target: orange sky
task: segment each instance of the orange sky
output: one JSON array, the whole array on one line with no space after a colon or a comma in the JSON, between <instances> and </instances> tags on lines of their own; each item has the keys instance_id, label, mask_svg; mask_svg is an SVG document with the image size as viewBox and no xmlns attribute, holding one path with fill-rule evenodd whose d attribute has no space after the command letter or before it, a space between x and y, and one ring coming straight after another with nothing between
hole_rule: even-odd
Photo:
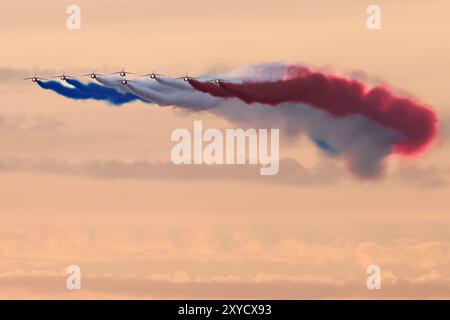
<instances>
[{"instance_id":1,"label":"orange sky","mask_svg":"<svg viewBox=\"0 0 450 320\"><path fill-rule=\"evenodd\" d=\"M3 49L0 67L0 144L3 150L0 159L0 298L429 298L450 298L450 227L448 143L450 64L448 1L375 1L382 9L382 30L369 32L366 27L366 1L253 1L162 0L142 1L75 1L81 7L81 31L66 30L66 7L73 2L49 1L29 2L21 0L2 4L0 15L0 34ZM118 108L94 101L70 101L20 79L37 71L45 77L61 71L78 74L91 71L110 72L123 67L142 74L154 71L174 75L220 72L242 65L272 61L297 62L346 74L356 69L432 106L439 116L441 129L439 140L431 151L417 159L389 158L386 175L377 181L362 182L351 177L341 164L326 158L305 138L289 144L281 137L281 159L293 158L307 171L297 182L289 182L281 164L278 179L253 178L249 167L233 173L225 169L212 178L209 172L173 174L170 167L156 167L171 179L152 179L145 164L170 161L170 132L179 127L192 128L193 120L203 120L205 127L231 127L229 123L210 114L182 114L176 110L136 102ZM72 263L80 265L83 277L81 290L75 292L65 289L65 268ZM382 267L382 290L370 291L366 288L366 267L372 263Z\"/></svg>"}]
</instances>

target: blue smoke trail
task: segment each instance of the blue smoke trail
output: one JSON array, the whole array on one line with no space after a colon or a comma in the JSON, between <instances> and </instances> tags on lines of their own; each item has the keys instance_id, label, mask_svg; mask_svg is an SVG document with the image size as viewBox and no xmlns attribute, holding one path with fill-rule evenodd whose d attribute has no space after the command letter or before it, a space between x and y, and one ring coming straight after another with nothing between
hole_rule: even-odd
<instances>
[{"instance_id":1,"label":"blue smoke trail","mask_svg":"<svg viewBox=\"0 0 450 320\"><path fill-rule=\"evenodd\" d=\"M340 151L337 149L329 145L326 141L322 139L318 139L311 137L310 137L311 139L318 147L329 155L332 156L336 156L340 154Z\"/></svg>"},{"instance_id":2,"label":"blue smoke trail","mask_svg":"<svg viewBox=\"0 0 450 320\"><path fill-rule=\"evenodd\" d=\"M77 100L82 100L89 99L89 98L88 94L77 89L64 86L60 82L51 80L49 81L42 81L38 80L37 83L41 88L49 90L52 90L65 97Z\"/></svg>"},{"instance_id":3,"label":"blue smoke trail","mask_svg":"<svg viewBox=\"0 0 450 320\"><path fill-rule=\"evenodd\" d=\"M37 81L39 86L44 89L51 90L65 97L76 100L83 100L92 99L104 101L117 106L137 100L143 100L138 97L130 93L121 93L114 89L93 83L85 84L73 79L67 79L68 83L74 86L73 88L65 86L59 82L51 80L49 81Z\"/></svg>"},{"instance_id":4,"label":"blue smoke trail","mask_svg":"<svg viewBox=\"0 0 450 320\"><path fill-rule=\"evenodd\" d=\"M66 81L73 86L78 89L91 95L91 98L97 100L104 100L110 103L115 105L119 105L137 100L148 103L149 101L144 100L137 96L131 93L122 93L113 88L107 87L103 85L91 82L86 84L74 79L67 78Z\"/></svg>"}]
</instances>

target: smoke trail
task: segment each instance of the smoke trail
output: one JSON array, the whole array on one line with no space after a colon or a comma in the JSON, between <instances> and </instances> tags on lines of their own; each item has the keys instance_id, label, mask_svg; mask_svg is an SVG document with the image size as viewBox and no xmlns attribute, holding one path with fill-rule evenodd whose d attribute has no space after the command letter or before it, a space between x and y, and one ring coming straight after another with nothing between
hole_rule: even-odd
<instances>
[{"instance_id":1,"label":"smoke trail","mask_svg":"<svg viewBox=\"0 0 450 320\"><path fill-rule=\"evenodd\" d=\"M338 117L353 115L361 115L387 128L393 129L401 134L403 139L394 146L396 152L403 154L413 154L421 151L431 143L436 135L437 118L428 106L409 99L394 96L390 90L380 86L368 90L362 83L352 80L330 76L315 72L313 73L302 70L302 75L290 79L265 82L250 82L242 83L220 82L218 88L214 88L208 83L203 83L193 80L189 81L192 86L202 92L206 92L214 96L224 98L238 98L248 104L255 103L260 103L277 106L284 102L305 103L325 111L333 116Z\"/></svg>"},{"instance_id":2,"label":"smoke trail","mask_svg":"<svg viewBox=\"0 0 450 320\"><path fill-rule=\"evenodd\" d=\"M165 91L164 95L160 94L151 89L152 83L129 82L128 86L136 95L140 95L144 98L150 98L156 103L163 105L169 104L197 111L199 107L205 108L209 112L224 118L233 123L246 128L253 127L267 128L274 127L281 128L288 136L295 137L305 133L309 136L313 142L327 154L344 159L354 173L361 177L369 178L379 175L383 168L383 159L390 154L392 144L399 140L399 135L393 131L378 126L371 121L360 116L335 118L324 112L306 104L284 104L278 108L273 108L268 105L253 103L250 109L245 103L238 99L223 99L203 94L193 89ZM209 82L199 82L208 87L222 89L213 83ZM273 79L279 75L270 77Z\"/></svg>"},{"instance_id":3,"label":"smoke trail","mask_svg":"<svg viewBox=\"0 0 450 320\"><path fill-rule=\"evenodd\" d=\"M119 77L97 77L97 81L115 92L122 94L131 94L144 101L162 106L175 106L186 110L210 112L244 128L280 128L287 137L295 138L305 134L326 154L344 162L353 173L362 178L378 177L383 170L386 157L393 152L409 154L422 150L436 135L436 116L427 106L415 101L394 96L387 88L377 87L369 90L359 82L312 72L303 66L278 64L263 64L234 70L221 77L224 81L217 83L207 81L208 77L187 80L159 77L155 79L133 80L124 84ZM71 83L80 90L83 99L87 97L86 91L90 84Z\"/></svg>"},{"instance_id":4,"label":"smoke trail","mask_svg":"<svg viewBox=\"0 0 450 320\"><path fill-rule=\"evenodd\" d=\"M191 86L187 83L183 81L179 81L179 79L174 79L167 77L159 77L159 76L155 78L156 81L165 86L171 87L175 89L184 90L191 90Z\"/></svg>"},{"instance_id":5,"label":"smoke trail","mask_svg":"<svg viewBox=\"0 0 450 320\"><path fill-rule=\"evenodd\" d=\"M91 99L99 100L103 100L108 102L114 105L120 105L131 102L136 100L140 100L145 102L149 102L144 100L131 93L121 93L115 89L111 88L91 82L86 84L79 81L75 79L67 78L66 81L77 89L89 95Z\"/></svg>"},{"instance_id":6,"label":"smoke trail","mask_svg":"<svg viewBox=\"0 0 450 320\"><path fill-rule=\"evenodd\" d=\"M51 81L37 81L38 85L42 88L50 90L68 98L76 100L84 100L91 99L105 101L110 104L118 106L127 103L140 99L140 98L130 93L121 93L114 89L93 83L84 84L77 80L68 78L65 81L74 87L68 87L57 81L49 80Z\"/></svg>"},{"instance_id":7,"label":"smoke trail","mask_svg":"<svg viewBox=\"0 0 450 320\"><path fill-rule=\"evenodd\" d=\"M284 79L288 79L303 74L309 70L305 67L300 65L294 65L278 63L264 63L262 64L250 65L231 70L224 74L224 78L234 83L241 83L250 81L255 82L260 82L275 81Z\"/></svg>"},{"instance_id":8,"label":"smoke trail","mask_svg":"<svg viewBox=\"0 0 450 320\"><path fill-rule=\"evenodd\" d=\"M51 80L49 81L44 81L38 80L37 83L40 87L44 89L51 90L61 95L71 99L79 100L83 100L90 99L89 95L87 93L74 88L68 87L61 84L60 82Z\"/></svg>"},{"instance_id":9,"label":"smoke trail","mask_svg":"<svg viewBox=\"0 0 450 320\"><path fill-rule=\"evenodd\" d=\"M231 94L222 88L222 87L215 84L211 82L203 82L193 79L189 79L188 81L192 87L193 87L199 91L205 93L207 93L215 97L224 98L231 98L234 96Z\"/></svg>"},{"instance_id":10,"label":"smoke trail","mask_svg":"<svg viewBox=\"0 0 450 320\"><path fill-rule=\"evenodd\" d=\"M144 99L149 99L162 106L174 105L180 107L196 110L208 109L218 105L221 101L218 99L193 90L192 88L180 90L172 87L163 91L157 91L152 88L151 84L140 82L134 82L136 81L127 83L128 88L136 95Z\"/></svg>"},{"instance_id":11,"label":"smoke trail","mask_svg":"<svg viewBox=\"0 0 450 320\"><path fill-rule=\"evenodd\" d=\"M269 105L256 103L249 106L240 100L236 99L227 99L215 108L208 110L214 114L220 116L237 125L246 128L254 127L265 128L280 128L287 137L297 138L305 134L322 150L327 154L344 161L349 169L357 176L365 179L377 177L383 172L385 158L392 152L392 145L400 139L399 134L392 130L381 127L375 123L361 116L353 116L337 118L307 104L295 104L285 103L276 108Z\"/></svg>"},{"instance_id":12,"label":"smoke trail","mask_svg":"<svg viewBox=\"0 0 450 320\"><path fill-rule=\"evenodd\" d=\"M131 92L128 87L123 85L122 82L123 78L116 76L112 77L108 77L100 76L97 75L95 79L97 81L101 84L107 87L112 88L120 92L121 93L131 93Z\"/></svg>"},{"instance_id":13,"label":"smoke trail","mask_svg":"<svg viewBox=\"0 0 450 320\"><path fill-rule=\"evenodd\" d=\"M311 138L315 144L327 153L327 154L331 156L335 156L339 155L340 151L333 147L328 144L325 140L318 138Z\"/></svg>"}]
</instances>

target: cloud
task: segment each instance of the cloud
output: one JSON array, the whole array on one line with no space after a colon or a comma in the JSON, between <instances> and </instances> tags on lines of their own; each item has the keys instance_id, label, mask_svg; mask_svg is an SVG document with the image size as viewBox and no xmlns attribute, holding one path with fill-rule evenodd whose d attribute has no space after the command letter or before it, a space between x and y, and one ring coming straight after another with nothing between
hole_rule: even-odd
<instances>
[{"instance_id":1,"label":"cloud","mask_svg":"<svg viewBox=\"0 0 450 320\"><path fill-rule=\"evenodd\" d=\"M450 114L446 114L448 115L443 115L441 118L440 124L441 128L440 129L441 133L440 138L444 140L444 143L448 143L448 142L450 138Z\"/></svg>"},{"instance_id":2,"label":"cloud","mask_svg":"<svg viewBox=\"0 0 450 320\"><path fill-rule=\"evenodd\" d=\"M189 182L214 181L236 181L279 184L295 187L337 185L347 181L341 169L332 162L323 159L312 169L306 168L296 160L291 158L280 159L280 168L278 174L271 176L261 176L259 172L260 165L175 165L169 161L152 161L144 160L134 161L112 160L101 160L97 159L74 162L50 159L0 158L0 171L7 172L19 171L53 175L69 175L82 176L97 179L123 180L121 179ZM399 169L389 176L386 182L395 183L412 187L440 188L448 185L448 170L439 170L433 167L422 168L414 166L410 166ZM49 120L46 127L46 121L32 127L36 130L56 126L58 122L52 125L53 121Z\"/></svg>"},{"instance_id":3,"label":"cloud","mask_svg":"<svg viewBox=\"0 0 450 320\"><path fill-rule=\"evenodd\" d=\"M401 167L394 173L392 178L403 183L412 185L423 188L430 188L430 189L442 187L447 186L449 182L448 176L449 172L448 168L438 168L434 166L421 167L409 165Z\"/></svg>"},{"instance_id":4,"label":"cloud","mask_svg":"<svg viewBox=\"0 0 450 320\"><path fill-rule=\"evenodd\" d=\"M215 270L217 276L231 275L236 276L248 274L235 267L242 267L249 272L268 272L287 273L295 275L309 273L322 276L340 274L350 276L360 272L364 273L368 265L375 264L380 265L382 269L397 273L402 272L401 277L415 277L431 270L439 271L445 277L450 277L450 268L449 243L444 240L427 241L415 239L402 239L394 238L389 241L360 241L337 238L325 241L305 240L302 234L285 235L286 224L271 228L236 223L232 225L163 224L154 222L154 217L150 218L139 225L123 220L118 224L108 222L98 225L67 223L30 224L24 223L6 224L0 228L0 241L3 245L0 249L0 272L10 271L17 268L47 270L66 263L84 265L89 272L109 272L132 273L144 266L146 271L161 272L176 271L180 264L189 272L196 270L201 274ZM381 223L372 226L382 229L386 225ZM271 230L269 238L264 231Z\"/></svg>"},{"instance_id":5,"label":"cloud","mask_svg":"<svg viewBox=\"0 0 450 320\"><path fill-rule=\"evenodd\" d=\"M48 131L59 130L65 126L65 122L51 115L43 114L38 115L34 116L27 116L23 114L0 114L0 130L4 130L9 132L14 131L26 131L30 132L43 131Z\"/></svg>"},{"instance_id":6,"label":"cloud","mask_svg":"<svg viewBox=\"0 0 450 320\"><path fill-rule=\"evenodd\" d=\"M263 232L255 230L255 225L204 225L157 224L151 216L145 224L129 225L129 221L113 224L109 221L99 225L90 224L26 222L5 224L0 227L0 298L178 298L182 299L205 298L266 299L385 298L450 298L450 267L449 245L447 241L425 241L413 239L399 239L375 241L351 241L340 238L328 241L306 240L297 231L287 236L285 227L280 228L280 234L273 228L269 239L265 228ZM78 292L68 291L65 287L66 278L65 269L70 264L80 265L82 274L82 290ZM366 267L371 264L380 265L382 272L382 290L369 292L366 287ZM372 226L382 229L385 223Z\"/></svg>"},{"instance_id":7,"label":"cloud","mask_svg":"<svg viewBox=\"0 0 450 320\"><path fill-rule=\"evenodd\" d=\"M326 162L311 170L307 169L295 160L289 158L280 160L280 169L277 175L271 176L261 176L259 172L259 165L175 165L171 162L155 161L134 161L130 162L118 160L89 160L77 163L47 159L34 160L30 159L9 158L0 160L0 171L6 172L17 171L64 175L78 175L101 179L123 179L146 180L169 180L190 182L191 181L234 181L232 180L286 184L296 186L327 185L339 182L342 176L338 168Z\"/></svg>"},{"instance_id":8,"label":"cloud","mask_svg":"<svg viewBox=\"0 0 450 320\"><path fill-rule=\"evenodd\" d=\"M31 77L35 74L38 76L46 78L47 77L52 77L62 73L62 71L60 71L49 69L45 69L35 68L31 70L24 68L16 68L0 67L0 85L21 85L19 86L28 85L32 85L31 81L23 81L22 79L26 78ZM81 73L77 70L76 74Z\"/></svg>"},{"instance_id":9,"label":"cloud","mask_svg":"<svg viewBox=\"0 0 450 320\"><path fill-rule=\"evenodd\" d=\"M28 70L24 69L4 68L0 68L0 84L12 82L10 81L15 80L21 79L27 77L29 77L31 73Z\"/></svg>"},{"instance_id":10,"label":"cloud","mask_svg":"<svg viewBox=\"0 0 450 320\"><path fill-rule=\"evenodd\" d=\"M56 272L25 272L19 271L0 274L0 299L97 299L101 298L112 299L337 299L351 298L358 299L405 299L446 298L450 297L450 279L442 277L434 272L415 278L397 279L393 281L383 281L381 290L368 290L365 285L365 277L352 277L341 280L311 275L300 276L278 275L260 273L253 276L243 278L231 276L215 277L193 277L182 271L178 271L173 274L155 274L147 276L137 276L132 274L115 276L111 275L85 275L82 279L82 290L70 291L64 287L67 275Z\"/></svg>"}]
</instances>

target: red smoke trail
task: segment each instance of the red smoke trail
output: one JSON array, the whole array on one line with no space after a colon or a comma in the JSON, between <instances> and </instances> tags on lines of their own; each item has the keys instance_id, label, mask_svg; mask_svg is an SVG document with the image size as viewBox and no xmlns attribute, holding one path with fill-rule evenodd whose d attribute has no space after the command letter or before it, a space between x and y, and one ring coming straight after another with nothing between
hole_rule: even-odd
<instances>
[{"instance_id":1,"label":"red smoke trail","mask_svg":"<svg viewBox=\"0 0 450 320\"><path fill-rule=\"evenodd\" d=\"M300 68L297 76L292 76L292 71L287 80L282 80L270 82L239 83L221 82L219 85L191 80L191 85L197 90L208 93L214 96L225 98L236 97L248 104L253 103L260 103L274 105L286 102L305 103L325 111L334 116L339 117L351 115L362 115L384 127L393 129L403 135L404 139L394 146L394 152L410 155L423 151L435 138L437 131L437 117L428 106L413 100L394 96L392 92L387 88L380 86L369 89L358 81L326 75L316 72L309 72L303 68Z\"/></svg>"},{"instance_id":2,"label":"red smoke trail","mask_svg":"<svg viewBox=\"0 0 450 320\"><path fill-rule=\"evenodd\" d=\"M224 90L219 86L214 83L210 82L203 82L193 79L188 79L188 81L196 90L213 95L213 96L225 98L229 98L233 97L233 95L227 91Z\"/></svg>"}]
</instances>

